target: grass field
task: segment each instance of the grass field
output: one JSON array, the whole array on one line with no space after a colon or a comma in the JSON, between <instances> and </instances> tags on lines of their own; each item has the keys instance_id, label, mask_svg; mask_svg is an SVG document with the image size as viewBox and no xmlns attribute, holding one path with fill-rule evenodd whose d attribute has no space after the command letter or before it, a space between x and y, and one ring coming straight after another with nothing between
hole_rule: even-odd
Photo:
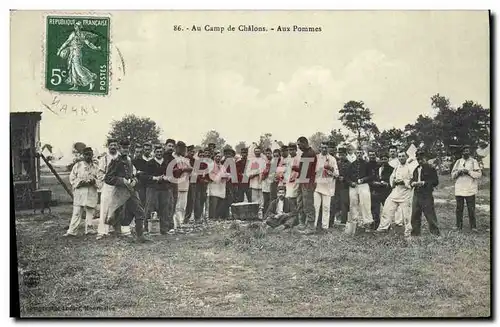
<instances>
[{"instance_id":1,"label":"grass field","mask_svg":"<svg viewBox=\"0 0 500 327\"><path fill-rule=\"evenodd\" d=\"M250 317L265 316L274 317L486 317L491 315L490 278L490 233L486 231L490 224L490 185L488 177L483 179L478 200L478 234L465 230L461 233L452 232L455 208L452 183L447 176L441 176L441 187L435 192L437 213L443 236L438 239L430 236L424 223L423 236L408 243L399 235L375 235L361 234L349 239L337 228L328 233L307 236L240 226L234 223L211 224L202 232L185 235L156 237L153 244L132 244L122 239L110 238L97 242L93 236L69 239L62 238L69 222L71 205L64 205L54 208L52 215L34 215L29 211L16 214L17 246L19 263L21 315L25 317L42 316L114 317L119 316ZM469 226L466 218L463 226Z\"/></svg>"}]
</instances>

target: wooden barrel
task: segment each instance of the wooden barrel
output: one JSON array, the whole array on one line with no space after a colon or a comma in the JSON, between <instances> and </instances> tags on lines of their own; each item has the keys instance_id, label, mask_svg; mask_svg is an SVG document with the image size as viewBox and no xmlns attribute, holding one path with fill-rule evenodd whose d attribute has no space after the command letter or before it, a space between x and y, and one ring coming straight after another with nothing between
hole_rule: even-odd
<instances>
[{"instance_id":1,"label":"wooden barrel","mask_svg":"<svg viewBox=\"0 0 500 327\"><path fill-rule=\"evenodd\" d=\"M252 202L248 203L246 202L242 202L240 203L235 203L231 205L231 211L233 219L238 220L251 221L258 220L259 203L257 202Z\"/></svg>"}]
</instances>

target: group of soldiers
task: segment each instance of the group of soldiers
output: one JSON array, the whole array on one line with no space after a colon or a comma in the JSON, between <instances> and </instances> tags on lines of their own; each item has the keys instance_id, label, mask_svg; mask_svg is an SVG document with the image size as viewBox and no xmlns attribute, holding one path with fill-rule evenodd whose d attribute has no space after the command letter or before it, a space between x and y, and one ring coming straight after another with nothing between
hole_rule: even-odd
<instances>
[{"instance_id":1,"label":"group of soldiers","mask_svg":"<svg viewBox=\"0 0 500 327\"><path fill-rule=\"evenodd\" d=\"M76 236L83 212L86 211L85 233L96 233L91 226L95 208L100 207L97 238L101 239L110 233L131 235L130 225L134 221L136 238L140 242L152 241L148 234L152 217L157 216L159 220L159 233L164 234L182 233L192 218L197 225L207 216L211 219L229 219L233 204L243 202L258 203L259 211L256 215L269 228L296 230L300 233L309 234L343 224L347 233L354 234L357 227L369 232L383 233L396 226L402 226L407 237L420 235L421 215L425 214L431 234L440 235L432 191L439 184L437 170L427 163L429 159L424 151L418 150L414 158L409 158L406 152L392 145L386 154L360 148L350 153L344 148L331 143L322 143L318 152L313 150L304 136L296 141L277 149L253 147L250 154L248 148L241 148L238 155L231 147L218 151L213 143L198 151L182 142L169 139L163 144L154 145L147 143L136 146L134 154L130 153L130 141L109 139L107 143L108 151L95 163L91 147L83 150L83 159L75 164L69 177L74 191L74 210L66 236ZM457 218L456 229L462 229L464 203L467 203L471 229L476 230L475 209L475 197L481 172L478 162L470 156L470 149L464 146L462 158L456 161L451 174L456 181Z\"/></svg>"}]
</instances>

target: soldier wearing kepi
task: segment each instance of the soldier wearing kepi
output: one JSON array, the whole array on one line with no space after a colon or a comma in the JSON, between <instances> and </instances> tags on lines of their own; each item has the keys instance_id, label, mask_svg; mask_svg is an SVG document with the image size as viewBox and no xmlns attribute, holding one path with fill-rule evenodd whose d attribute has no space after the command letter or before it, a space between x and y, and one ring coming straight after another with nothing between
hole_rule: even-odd
<instances>
[{"instance_id":1,"label":"soldier wearing kepi","mask_svg":"<svg viewBox=\"0 0 500 327\"><path fill-rule=\"evenodd\" d=\"M315 232L315 225L314 191L316 186L316 179L315 181L317 158L316 153L309 144L308 139L302 136L298 138L297 145L302 152L299 167L295 167L295 171L299 173L299 177L298 181L300 185L300 191L299 198L301 199L298 211L299 215L299 225L298 229L301 234L311 234Z\"/></svg>"},{"instance_id":2,"label":"soldier wearing kepi","mask_svg":"<svg viewBox=\"0 0 500 327\"><path fill-rule=\"evenodd\" d=\"M389 156L384 153L380 155L381 163L374 173L374 177L370 185L371 191L371 205L372 215L374 220L373 229L376 230L380 223L381 207L384 205L387 198L390 194L392 189L390 185L390 177L392 174L394 169L388 162Z\"/></svg>"},{"instance_id":3,"label":"soldier wearing kepi","mask_svg":"<svg viewBox=\"0 0 500 327\"><path fill-rule=\"evenodd\" d=\"M132 162L137 171L139 175L144 173L146 171L148 163L153 157L151 156L152 147L151 143L147 142L142 145L136 147L136 151L135 156ZM139 180L138 184L137 184L136 188L139 194L139 197L141 201L141 205L142 204L144 208L146 204L146 185Z\"/></svg>"},{"instance_id":4,"label":"soldier wearing kepi","mask_svg":"<svg viewBox=\"0 0 500 327\"><path fill-rule=\"evenodd\" d=\"M380 233L388 231L392 222L399 226L404 226L405 231L404 233L406 237L409 237L412 231L411 218L411 210L412 192L410 184L412 173L407 162L406 152L400 151L398 155L400 163L394 170L390 178L390 183L393 188L390 194L386 200L383 209L380 224L376 231ZM398 208L401 208L401 219L396 214Z\"/></svg>"},{"instance_id":5,"label":"soldier wearing kepi","mask_svg":"<svg viewBox=\"0 0 500 327\"><path fill-rule=\"evenodd\" d=\"M145 213L137 193L134 188L137 183L137 179L133 174L133 164L128 156L130 143L127 139L120 142L120 156L111 161L107 172L104 179L105 183L113 187L112 198L109 204L109 211L114 212L123 206L122 215L113 215L111 219L106 222L114 226L119 229L120 226L129 226L133 217L135 221L136 236L138 241L142 243L151 240L143 235L143 222Z\"/></svg>"},{"instance_id":6,"label":"soldier wearing kepi","mask_svg":"<svg viewBox=\"0 0 500 327\"><path fill-rule=\"evenodd\" d=\"M68 231L64 236L76 236L76 233L81 221L81 217L84 211L86 215L85 234L93 233L92 225L92 221L94 214L94 209L97 205L98 197L97 189L98 177L98 168L93 162L93 152L91 148L87 147L83 151L84 160L78 162L74 165L70 174L70 182L73 187L74 192L73 201L73 213Z\"/></svg>"},{"instance_id":7,"label":"soldier wearing kepi","mask_svg":"<svg viewBox=\"0 0 500 327\"><path fill-rule=\"evenodd\" d=\"M481 168L476 160L470 156L470 150L469 146L464 146L462 149L462 158L458 159L454 165L451 173L452 179L456 180L455 185L455 195L457 204L456 213L456 225L453 230L461 230L463 226L463 219L464 203L466 203L468 211L470 227L472 231L477 231L475 210L476 196L478 189L478 181L482 175Z\"/></svg>"},{"instance_id":8,"label":"soldier wearing kepi","mask_svg":"<svg viewBox=\"0 0 500 327\"><path fill-rule=\"evenodd\" d=\"M195 179L189 178L190 180L188 192L187 203L185 215L184 220L184 224L187 224L189 221L193 212L194 206L194 201L195 183ZM195 167L195 154L194 145L189 145L187 148L187 153L186 157L189 161L189 163L191 167Z\"/></svg>"},{"instance_id":9,"label":"soldier wearing kepi","mask_svg":"<svg viewBox=\"0 0 500 327\"><path fill-rule=\"evenodd\" d=\"M363 149L359 147L356 151L356 159L349 165L347 173L346 180L349 185L350 219L346 229L348 233L353 230L355 231L355 225L360 226L366 229L370 227L373 222L373 219L371 211L371 197L369 185L372 178L368 163L363 158L364 153Z\"/></svg>"},{"instance_id":10,"label":"soldier wearing kepi","mask_svg":"<svg viewBox=\"0 0 500 327\"><path fill-rule=\"evenodd\" d=\"M315 219L315 227L319 227L317 225L319 220L320 212L322 212L322 228L326 230L329 226L331 197L334 195L335 189L335 179L338 175L337 161L332 155L328 153L328 147L326 143L322 143L321 147L321 151L317 156L317 161L316 170L317 174L316 179L316 185L314 195Z\"/></svg>"},{"instance_id":11,"label":"soldier wearing kepi","mask_svg":"<svg viewBox=\"0 0 500 327\"><path fill-rule=\"evenodd\" d=\"M238 181L236 171L231 171L231 169L236 170L235 157L236 153L232 148L228 147L223 150L224 158L223 163L223 169L225 166L227 172L231 177L226 183L226 196L224 200L223 211L222 216L228 218L230 217L230 208L233 203L236 202L237 191L238 187ZM237 177L233 180L232 176Z\"/></svg>"},{"instance_id":12,"label":"soldier wearing kepi","mask_svg":"<svg viewBox=\"0 0 500 327\"><path fill-rule=\"evenodd\" d=\"M439 182L437 173L435 168L430 165L426 162L426 157L424 151L417 151L416 156L419 165L417 167L413 172L413 176L410 185L414 188L412 206L411 224L412 226L412 236L419 236L421 231L421 220L422 212L425 216L428 223L430 232L438 237L440 233L438 226L438 222L434 206L433 189L437 187Z\"/></svg>"},{"instance_id":13,"label":"soldier wearing kepi","mask_svg":"<svg viewBox=\"0 0 500 327\"><path fill-rule=\"evenodd\" d=\"M340 216L339 221L341 225L345 225L347 221L349 210L350 203L349 198L349 186L346 180L349 165L351 164L347 158L347 149L341 146L338 150L338 155L337 164L339 172L339 175L336 180L334 200L333 201L334 205L332 205L331 211L330 222L331 226L334 222L334 218L337 213Z\"/></svg>"}]
</instances>

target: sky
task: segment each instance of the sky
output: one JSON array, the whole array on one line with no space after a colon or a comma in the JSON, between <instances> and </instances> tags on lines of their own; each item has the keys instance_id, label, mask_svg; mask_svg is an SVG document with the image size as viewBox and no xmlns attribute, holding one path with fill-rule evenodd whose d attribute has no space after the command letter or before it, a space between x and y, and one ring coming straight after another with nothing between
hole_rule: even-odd
<instances>
[{"instance_id":1,"label":"sky","mask_svg":"<svg viewBox=\"0 0 500 327\"><path fill-rule=\"evenodd\" d=\"M285 142L294 141L300 135L309 136L318 131L326 133L341 126L338 112L346 101L361 100L373 113L373 120L380 129L402 128L420 115L431 115L430 97L437 93L448 97L453 105L458 106L465 100L474 100L489 109L489 30L488 13L484 11L388 11L218 12L125 11L105 13L111 16L112 51L111 55L112 89L108 96L56 95L44 89L44 61L45 13L37 11L24 12L19 11L11 13L11 111L42 111L41 140L64 154L70 154L73 142L80 141L98 149L103 146L112 121L133 114L154 119L163 130L162 139L171 138L198 145L207 131L214 129L232 146L240 141L253 142L266 132L273 133L273 138ZM175 32L174 25L190 26L220 26L248 24L272 27L280 25L319 26L323 31L314 33L198 32ZM97 109L86 114L59 111L63 105ZM61 101L54 107L56 115L44 108L42 102L50 105L55 95ZM123 58L126 73L122 69L117 47Z\"/></svg>"}]
</instances>

